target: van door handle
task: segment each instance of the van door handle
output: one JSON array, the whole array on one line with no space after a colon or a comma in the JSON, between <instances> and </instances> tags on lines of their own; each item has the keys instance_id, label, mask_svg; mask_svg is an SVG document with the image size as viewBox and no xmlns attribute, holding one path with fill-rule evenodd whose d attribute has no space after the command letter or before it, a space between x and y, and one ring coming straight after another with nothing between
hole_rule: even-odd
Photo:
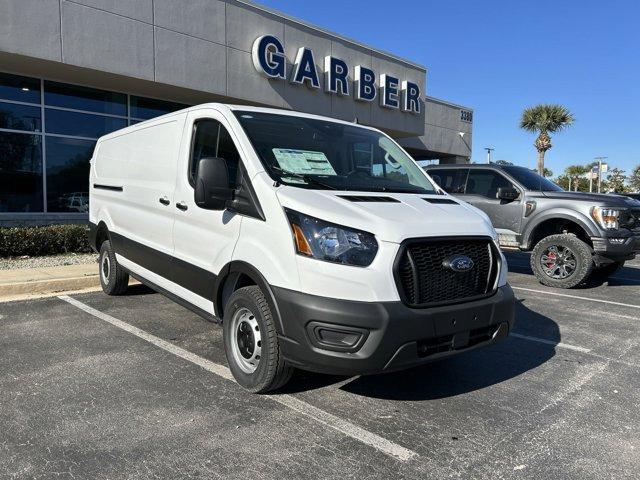
<instances>
[{"instance_id":1,"label":"van door handle","mask_svg":"<svg viewBox=\"0 0 640 480\"><path fill-rule=\"evenodd\" d=\"M159 202L165 206L170 204L170 200L166 197L161 197L163 198L159 198Z\"/></svg>"},{"instance_id":2,"label":"van door handle","mask_svg":"<svg viewBox=\"0 0 640 480\"><path fill-rule=\"evenodd\" d=\"M179 202L181 203L176 203L176 207L180 210L182 211L186 211L188 208L187 204L183 203L185 202Z\"/></svg>"}]
</instances>

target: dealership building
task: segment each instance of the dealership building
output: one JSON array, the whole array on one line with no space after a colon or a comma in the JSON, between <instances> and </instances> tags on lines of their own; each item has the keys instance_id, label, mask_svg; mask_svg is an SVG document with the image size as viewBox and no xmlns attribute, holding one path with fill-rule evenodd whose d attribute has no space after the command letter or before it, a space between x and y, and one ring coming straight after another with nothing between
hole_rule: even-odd
<instances>
[{"instance_id":1,"label":"dealership building","mask_svg":"<svg viewBox=\"0 0 640 480\"><path fill-rule=\"evenodd\" d=\"M468 162L471 152L473 110L427 95L426 67L251 2L233 0L1 0L0 5L0 225L86 220L87 216L89 161L97 138L109 132L188 106L208 102L247 104L296 110L374 126L390 134L418 160L427 159L448 163Z\"/></svg>"}]
</instances>

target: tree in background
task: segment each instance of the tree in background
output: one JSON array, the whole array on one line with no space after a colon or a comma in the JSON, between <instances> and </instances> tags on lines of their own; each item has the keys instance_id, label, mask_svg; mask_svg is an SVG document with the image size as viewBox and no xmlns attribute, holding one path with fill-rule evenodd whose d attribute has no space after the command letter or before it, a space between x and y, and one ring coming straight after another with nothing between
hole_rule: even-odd
<instances>
[{"instance_id":1,"label":"tree in background","mask_svg":"<svg viewBox=\"0 0 640 480\"><path fill-rule=\"evenodd\" d=\"M608 174L606 179L607 183L607 190L610 192L619 193L623 193L627 192L626 182L627 178L625 174L625 171L618 168L613 168Z\"/></svg>"},{"instance_id":2,"label":"tree in background","mask_svg":"<svg viewBox=\"0 0 640 480\"><path fill-rule=\"evenodd\" d=\"M634 169L628 179L630 190L632 192L640 192L640 165L639 165L634 168Z\"/></svg>"},{"instance_id":3,"label":"tree in background","mask_svg":"<svg viewBox=\"0 0 640 480\"><path fill-rule=\"evenodd\" d=\"M538 134L536 139L534 145L538 153L537 164L537 170L539 174L544 176L544 160L545 154L552 146L550 134L559 132L570 126L575 121L574 117L568 109L561 105L542 104L535 106L524 109L520 123L520 128Z\"/></svg>"},{"instance_id":4,"label":"tree in background","mask_svg":"<svg viewBox=\"0 0 640 480\"><path fill-rule=\"evenodd\" d=\"M590 170L590 166L580 165L571 165L565 169L565 174L570 180L571 190L576 191L580 191L581 183L588 186L588 183L585 176Z\"/></svg>"}]
</instances>

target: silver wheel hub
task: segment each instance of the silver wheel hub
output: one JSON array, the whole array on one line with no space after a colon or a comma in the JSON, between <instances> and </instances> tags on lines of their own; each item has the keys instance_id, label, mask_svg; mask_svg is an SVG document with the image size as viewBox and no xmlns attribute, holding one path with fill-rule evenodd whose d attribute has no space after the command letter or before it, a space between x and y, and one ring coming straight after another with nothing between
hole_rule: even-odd
<instances>
[{"instance_id":1,"label":"silver wheel hub","mask_svg":"<svg viewBox=\"0 0 640 480\"><path fill-rule=\"evenodd\" d=\"M260 327L257 320L253 314L249 309L242 307L232 316L230 331L234 337L231 340L231 352L234 360L244 373L251 374L258 368L261 356L261 345L262 347Z\"/></svg>"},{"instance_id":2,"label":"silver wheel hub","mask_svg":"<svg viewBox=\"0 0 640 480\"><path fill-rule=\"evenodd\" d=\"M577 261L573 252L569 248L561 246L552 245L545 249L540 258L540 265L546 275L554 279L563 279L567 278L573 274L577 267Z\"/></svg>"},{"instance_id":3,"label":"silver wheel hub","mask_svg":"<svg viewBox=\"0 0 640 480\"><path fill-rule=\"evenodd\" d=\"M101 260L100 265L100 273L102 277L103 282L106 284L110 283L109 282L110 272L111 268L109 256L107 252L105 252Z\"/></svg>"}]
</instances>

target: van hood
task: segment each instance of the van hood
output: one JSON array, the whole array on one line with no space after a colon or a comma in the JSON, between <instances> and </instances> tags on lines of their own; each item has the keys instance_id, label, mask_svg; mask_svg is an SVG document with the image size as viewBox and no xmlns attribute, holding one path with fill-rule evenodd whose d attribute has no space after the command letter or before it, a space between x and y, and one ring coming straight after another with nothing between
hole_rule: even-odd
<instances>
[{"instance_id":1,"label":"van hood","mask_svg":"<svg viewBox=\"0 0 640 480\"><path fill-rule=\"evenodd\" d=\"M495 231L486 215L474 207L448 195L427 195L398 193L313 190L286 186L277 189L277 196L282 206L329 222L373 233L379 240L397 243L409 238L445 236L488 236L496 238ZM428 203L427 199L455 201L455 204ZM379 197L394 199L390 201L372 201ZM364 199L369 201L357 201Z\"/></svg>"}]
</instances>

